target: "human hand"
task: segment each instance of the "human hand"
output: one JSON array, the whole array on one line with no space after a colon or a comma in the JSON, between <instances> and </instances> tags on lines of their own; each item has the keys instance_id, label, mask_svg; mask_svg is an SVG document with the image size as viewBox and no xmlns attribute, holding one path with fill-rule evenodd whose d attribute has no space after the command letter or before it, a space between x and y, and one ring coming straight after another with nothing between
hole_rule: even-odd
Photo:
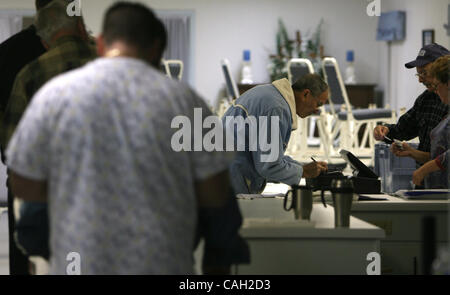
<instances>
[{"instance_id":1,"label":"human hand","mask_svg":"<svg viewBox=\"0 0 450 295\"><path fill-rule=\"evenodd\" d=\"M402 142L400 148L395 142L391 145L390 149L395 156L400 157L412 157L413 152L414 154L415 149L410 146L405 142Z\"/></svg>"},{"instance_id":2,"label":"human hand","mask_svg":"<svg viewBox=\"0 0 450 295\"><path fill-rule=\"evenodd\" d=\"M384 140L384 136L388 134L389 132L389 128L385 126L381 125L377 125L374 129L373 135L376 140L380 141Z\"/></svg>"},{"instance_id":3,"label":"human hand","mask_svg":"<svg viewBox=\"0 0 450 295\"><path fill-rule=\"evenodd\" d=\"M312 162L303 166L303 173L302 177L307 178L314 178L318 176L322 171L326 171L328 170L327 163L325 162L320 162L314 161L316 162Z\"/></svg>"},{"instance_id":4,"label":"human hand","mask_svg":"<svg viewBox=\"0 0 450 295\"><path fill-rule=\"evenodd\" d=\"M412 180L415 185L421 185L422 182L426 175L425 170L421 167L413 172L413 180Z\"/></svg>"}]
</instances>

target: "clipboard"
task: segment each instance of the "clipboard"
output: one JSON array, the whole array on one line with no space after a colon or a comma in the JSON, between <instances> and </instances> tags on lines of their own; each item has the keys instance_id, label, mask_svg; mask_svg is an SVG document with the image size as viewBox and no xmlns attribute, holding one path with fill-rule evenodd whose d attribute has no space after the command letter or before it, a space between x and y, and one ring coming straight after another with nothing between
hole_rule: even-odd
<instances>
[{"instance_id":1,"label":"clipboard","mask_svg":"<svg viewBox=\"0 0 450 295\"><path fill-rule=\"evenodd\" d=\"M448 200L450 196L450 190L448 189L428 189L424 190L399 190L393 194L404 199L411 200Z\"/></svg>"}]
</instances>

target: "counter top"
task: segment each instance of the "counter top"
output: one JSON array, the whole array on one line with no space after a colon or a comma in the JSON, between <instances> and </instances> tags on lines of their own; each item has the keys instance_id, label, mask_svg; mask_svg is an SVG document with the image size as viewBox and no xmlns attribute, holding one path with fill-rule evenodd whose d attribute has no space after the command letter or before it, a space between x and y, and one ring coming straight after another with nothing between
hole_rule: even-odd
<instances>
[{"instance_id":1,"label":"counter top","mask_svg":"<svg viewBox=\"0 0 450 295\"><path fill-rule=\"evenodd\" d=\"M362 194L365 196L376 198L384 198L388 200L353 201L352 206L352 212L369 211L443 211L450 212L450 200L408 200L398 197L385 194ZM269 183L262 194L264 195L285 194L290 189L289 185ZM325 198L327 203L331 204L331 194L328 190L325 194ZM320 202L319 192L314 192L314 202Z\"/></svg>"},{"instance_id":2,"label":"counter top","mask_svg":"<svg viewBox=\"0 0 450 295\"><path fill-rule=\"evenodd\" d=\"M385 198L388 200L378 201L359 201L353 202L352 207L352 212L365 211L431 211L444 211L448 212L450 208L450 200L407 200L402 198L384 194L368 195L363 195L376 198Z\"/></svg>"},{"instance_id":3,"label":"counter top","mask_svg":"<svg viewBox=\"0 0 450 295\"><path fill-rule=\"evenodd\" d=\"M330 206L325 207L321 204L317 203L313 204L313 209L311 215L311 222L299 221L298 227L294 225L295 220L293 211L285 211L283 208L283 198L255 198L253 199L239 199L238 201L244 220L244 225L241 229L241 234L247 238L269 237L278 238L292 238L296 237L307 238L338 238L381 239L385 237L384 231L380 228L354 217L350 217L350 228L334 228L334 208ZM276 220L276 226L268 224L266 227L260 225L256 226L248 225L246 221L258 219L257 218L271 219ZM285 220L285 225L282 224Z\"/></svg>"}]
</instances>

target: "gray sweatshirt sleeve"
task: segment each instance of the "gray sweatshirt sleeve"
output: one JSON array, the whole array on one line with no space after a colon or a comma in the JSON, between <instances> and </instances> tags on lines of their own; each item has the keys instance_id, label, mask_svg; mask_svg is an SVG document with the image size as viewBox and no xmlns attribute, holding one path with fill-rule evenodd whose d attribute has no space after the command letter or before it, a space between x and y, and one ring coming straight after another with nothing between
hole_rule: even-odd
<instances>
[{"instance_id":1,"label":"gray sweatshirt sleeve","mask_svg":"<svg viewBox=\"0 0 450 295\"><path fill-rule=\"evenodd\" d=\"M267 120L265 125L263 121L258 121L258 135L258 151L252 152L252 156L257 172L269 181L278 181L290 185L299 183L303 173L303 166L289 157L284 155L283 142L283 135L287 133L290 123L291 117L280 108L277 108L270 111L267 115Z\"/></svg>"}]
</instances>

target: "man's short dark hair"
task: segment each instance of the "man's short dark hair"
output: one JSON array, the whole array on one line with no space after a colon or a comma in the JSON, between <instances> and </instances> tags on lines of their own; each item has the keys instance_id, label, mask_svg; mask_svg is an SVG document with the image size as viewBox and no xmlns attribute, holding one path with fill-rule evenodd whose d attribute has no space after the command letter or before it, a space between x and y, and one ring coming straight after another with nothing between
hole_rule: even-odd
<instances>
[{"instance_id":1,"label":"man's short dark hair","mask_svg":"<svg viewBox=\"0 0 450 295\"><path fill-rule=\"evenodd\" d=\"M161 52L165 49L167 41L167 35L166 30L163 24L155 15L152 10L143 5L138 3L122 2L117 2L109 8L105 15L103 26L103 36L106 44L110 45L115 41L122 41L143 50L151 48L155 41L159 40Z\"/></svg>"},{"instance_id":2,"label":"man's short dark hair","mask_svg":"<svg viewBox=\"0 0 450 295\"><path fill-rule=\"evenodd\" d=\"M326 83L321 77L320 75L316 74L306 74L297 80L292 86L292 88L296 91L302 91L306 89L310 90L313 97L319 97L322 93L328 89L328 85Z\"/></svg>"},{"instance_id":3,"label":"man's short dark hair","mask_svg":"<svg viewBox=\"0 0 450 295\"><path fill-rule=\"evenodd\" d=\"M51 2L53 0L35 0L35 5L37 10L41 9L42 8Z\"/></svg>"}]
</instances>

